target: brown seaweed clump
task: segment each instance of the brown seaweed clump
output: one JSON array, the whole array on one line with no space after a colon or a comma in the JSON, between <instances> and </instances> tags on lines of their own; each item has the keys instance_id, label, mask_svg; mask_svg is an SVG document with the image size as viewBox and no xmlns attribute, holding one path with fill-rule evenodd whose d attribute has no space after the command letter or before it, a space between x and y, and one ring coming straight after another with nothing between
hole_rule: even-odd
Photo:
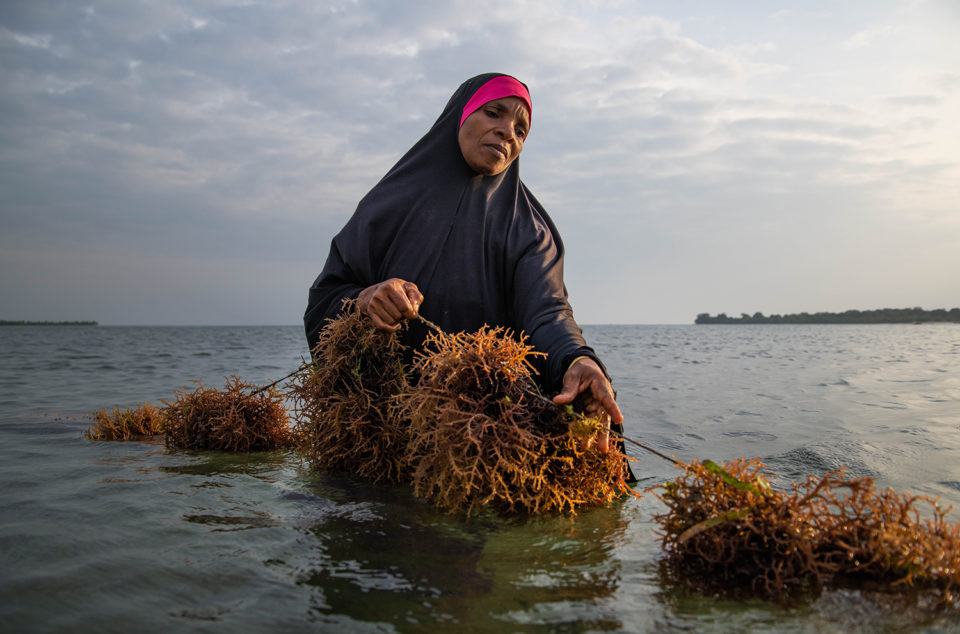
<instances>
[{"instance_id":1,"label":"brown seaweed clump","mask_svg":"<svg viewBox=\"0 0 960 634\"><path fill-rule=\"evenodd\" d=\"M589 440L599 432L599 425L541 397L532 379L531 356L538 354L523 340L516 340L506 329L485 327L474 333L433 334L428 337L424 352L418 352L413 365L420 381L404 395L404 405L411 425L405 460L410 469L415 494L432 500L441 508L451 512L475 512L486 506L502 514L522 513L573 512L581 505L600 505L631 491L624 478L625 455L613 449L603 454Z\"/></svg>"},{"instance_id":2,"label":"brown seaweed clump","mask_svg":"<svg viewBox=\"0 0 960 634\"><path fill-rule=\"evenodd\" d=\"M218 450L234 452L268 451L292 446L293 439L281 393L275 387L252 392L254 387L233 376L226 380L225 390L221 391L199 385L198 389L189 393L184 389L177 393L173 404L165 402L164 414L167 418L166 443L168 447L191 450Z\"/></svg>"},{"instance_id":3,"label":"brown seaweed clump","mask_svg":"<svg viewBox=\"0 0 960 634\"><path fill-rule=\"evenodd\" d=\"M767 598L777 598L792 590L818 590L827 585L858 580L887 588L931 590L944 605L957 601L960 588L960 526L945 521L949 508L941 510L936 499L921 495L899 494L891 489L877 491L872 477L844 478L840 469L782 491L771 489L759 458L748 461L742 458L721 467L709 461L680 465L685 471L676 480L657 488L657 496L668 506L667 513L657 516L666 557L663 564L667 575L697 589L709 591L743 589Z\"/></svg>"},{"instance_id":4,"label":"brown seaweed clump","mask_svg":"<svg viewBox=\"0 0 960 634\"><path fill-rule=\"evenodd\" d=\"M93 416L94 424L89 427L85 434L90 440L103 441L141 440L163 434L165 427L165 418L160 408L148 403L142 403L133 408L115 408L111 410L100 409L94 412Z\"/></svg>"},{"instance_id":5,"label":"brown seaweed clump","mask_svg":"<svg viewBox=\"0 0 960 634\"><path fill-rule=\"evenodd\" d=\"M402 482L405 478L401 463L408 436L408 424L398 416L397 396L409 386L403 361L405 349L396 334L377 330L370 319L359 311L354 300L346 300L340 317L327 323L313 352L313 362L297 375L289 390L296 404L296 424L299 451L313 468L351 473L372 481Z\"/></svg>"}]
</instances>

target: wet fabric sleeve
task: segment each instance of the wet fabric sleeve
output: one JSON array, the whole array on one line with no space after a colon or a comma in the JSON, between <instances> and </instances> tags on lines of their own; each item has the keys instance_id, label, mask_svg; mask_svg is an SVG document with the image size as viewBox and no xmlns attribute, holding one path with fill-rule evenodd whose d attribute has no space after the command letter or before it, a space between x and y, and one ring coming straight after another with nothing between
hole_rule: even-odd
<instances>
[{"instance_id":1,"label":"wet fabric sleeve","mask_svg":"<svg viewBox=\"0 0 960 634\"><path fill-rule=\"evenodd\" d=\"M540 225L530 238L528 246L517 260L513 276L513 296L512 301L516 322L520 324L536 349L548 355L539 365L542 387L549 392L560 391L563 377L571 362L578 356L586 356L596 361L606 375L606 369L592 348L587 345L582 335L582 330L575 321L563 280L563 247L552 225Z\"/></svg>"},{"instance_id":2,"label":"wet fabric sleeve","mask_svg":"<svg viewBox=\"0 0 960 634\"><path fill-rule=\"evenodd\" d=\"M316 347L320 332L329 319L338 317L344 299L356 298L365 287L346 263L335 238L332 242L329 254L323 270L309 289L308 305L304 318L307 340L311 351Z\"/></svg>"}]
</instances>

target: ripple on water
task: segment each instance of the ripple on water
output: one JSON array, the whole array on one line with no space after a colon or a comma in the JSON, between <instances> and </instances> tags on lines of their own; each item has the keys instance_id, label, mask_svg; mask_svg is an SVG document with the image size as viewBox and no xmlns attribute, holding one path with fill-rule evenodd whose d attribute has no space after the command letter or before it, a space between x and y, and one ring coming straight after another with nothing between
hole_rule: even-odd
<instances>
[{"instance_id":1,"label":"ripple on water","mask_svg":"<svg viewBox=\"0 0 960 634\"><path fill-rule=\"evenodd\" d=\"M747 430L730 430L723 432L723 435L732 438L743 438L754 439L764 441L774 441L779 437L772 433Z\"/></svg>"},{"instance_id":2,"label":"ripple on water","mask_svg":"<svg viewBox=\"0 0 960 634\"><path fill-rule=\"evenodd\" d=\"M765 462L776 469L777 475L796 481L804 479L810 475L820 475L844 467L846 477L875 477L877 473L855 455L862 452L862 448L853 443L843 443L837 446L812 446L800 447L766 459Z\"/></svg>"},{"instance_id":3,"label":"ripple on water","mask_svg":"<svg viewBox=\"0 0 960 634\"><path fill-rule=\"evenodd\" d=\"M211 527L211 530L225 532L240 531L261 528L282 526L281 522L265 512L253 512L248 515L230 515L210 513L186 514L182 516L185 521Z\"/></svg>"}]
</instances>

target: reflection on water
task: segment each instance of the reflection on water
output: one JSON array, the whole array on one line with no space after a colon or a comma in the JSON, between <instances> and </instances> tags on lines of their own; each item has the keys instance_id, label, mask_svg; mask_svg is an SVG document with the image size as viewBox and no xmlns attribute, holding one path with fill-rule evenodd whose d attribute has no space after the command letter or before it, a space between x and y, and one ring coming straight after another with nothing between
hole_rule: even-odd
<instances>
[{"instance_id":1,"label":"reflection on water","mask_svg":"<svg viewBox=\"0 0 960 634\"><path fill-rule=\"evenodd\" d=\"M193 631L526 632L795 631L959 631L960 616L886 607L860 591L837 591L791 606L700 596L662 582L658 572L659 546L652 517L663 509L652 495L571 517L461 519L439 513L404 487L372 485L344 477L311 473L288 451L249 455L171 452L158 443L92 443L82 438L90 410L166 398L194 378L214 385L229 373L263 384L297 367L304 347L299 327L250 329L104 328L0 331L0 508L0 623L4 631ZM613 373L630 436L683 459L763 456L782 482L840 467L899 489L938 494L960 507L960 363L960 328L946 327L592 327L585 330ZM673 466L647 454L633 466L645 487L674 477Z\"/></svg>"},{"instance_id":2,"label":"reflection on water","mask_svg":"<svg viewBox=\"0 0 960 634\"><path fill-rule=\"evenodd\" d=\"M290 454L281 451L246 454L237 454L215 451L210 451L195 454L202 459L185 464L157 467L162 472L167 473L210 477L220 475L234 475L241 474L261 477L268 480L271 473L282 467L289 462Z\"/></svg>"},{"instance_id":3,"label":"reflection on water","mask_svg":"<svg viewBox=\"0 0 960 634\"><path fill-rule=\"evenodd\" d=\"M346 615L358 621L393 623L403 631L441 624L471 624L471 631L502 631L505 624L529 622L528 607L592 603L616 592L619 580L619 563L610 554L626 525L618 508L603 509L579 518L504 519L482 516L466 522L442 514L412 497L407 487L378 486L314 476L308 481L316 496L294 495L302 514L298 524L315 540L316 548L305 560L277 562L295 572L299 583L316 590L311 607L317 615ZM541 621L545 626L582 620L567 613ZM363 504L330 502L337 498L366 500Z\"/></svg>"}]
</instances>

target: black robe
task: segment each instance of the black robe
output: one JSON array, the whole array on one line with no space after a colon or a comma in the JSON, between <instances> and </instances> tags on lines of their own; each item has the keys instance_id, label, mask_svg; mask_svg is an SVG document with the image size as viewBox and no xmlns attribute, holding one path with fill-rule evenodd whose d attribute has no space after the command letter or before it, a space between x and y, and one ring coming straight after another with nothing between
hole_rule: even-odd
<instances>
[{"instance_id":1,"label":"black robe","mask_svg":"<svg viewBox=\"0 0 960 634\"><path fill-rule=\"evenodd\" d=\"M457 89L428 133L416 143L360 202L353 216L333 239L326 263L310 290L304 321L308 342L312 350L326 321L339 315L343 298L355 298L363 288L394 277L415 283L425 298L418 312L448 332L475 331L484 325L505 326L528 337L535 349L548 355L534 362L542 389L556 391L571 360L583 354L599 361L574 320L563 279L563 243L552 220L519 178L519 158L498 176L477 175L464 160L457 141L461 111L476 89L498 74L484 74L468 80ZM423 324L414 320L403 334L407 345L419 347L428 332Z\"/></svg>"}]
</instances>

